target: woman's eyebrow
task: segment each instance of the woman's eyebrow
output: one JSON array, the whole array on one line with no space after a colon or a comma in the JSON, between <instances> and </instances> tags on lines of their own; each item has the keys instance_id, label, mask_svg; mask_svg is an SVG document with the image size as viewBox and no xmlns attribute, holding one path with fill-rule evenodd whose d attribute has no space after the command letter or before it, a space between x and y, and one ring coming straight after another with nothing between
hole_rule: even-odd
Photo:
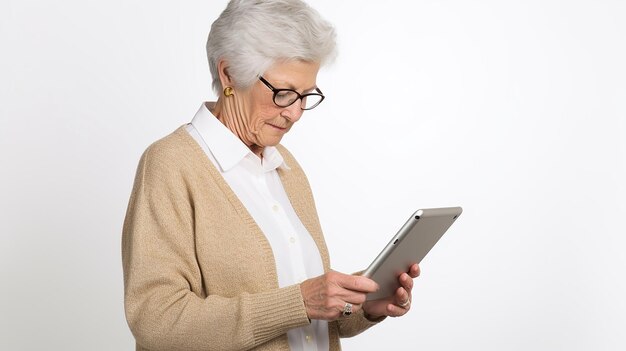
<instances>
[{"instance_id":1,"label":"woman's eyebrow","mask_svg":"<svg viewBox=\"0 0 626 351\"><path fill-rule=\"evenodd\" d=\"M285 84L287 87L287 89L298 91L294 85L290 83L284 82L278 82L281 84ZM315 91L316 88L319 88L316 84L312 87L307 89L302 90L303 93L308 93L314 91ZM285 88L277 87L275 88L279 89L283 89Z\"/></svg>"},{"instance_id":2,"label":"woman's eyebrow","mask_svg":"<svg viewBox=\"0 0 626 351\"><path fill-rule=\"evenodd\" d=\"M309 93L315 91L315 89L318 89L318 86L316 85L312 87L307 89L303 90L303 93Z\"/></svg>"}]
</instances>

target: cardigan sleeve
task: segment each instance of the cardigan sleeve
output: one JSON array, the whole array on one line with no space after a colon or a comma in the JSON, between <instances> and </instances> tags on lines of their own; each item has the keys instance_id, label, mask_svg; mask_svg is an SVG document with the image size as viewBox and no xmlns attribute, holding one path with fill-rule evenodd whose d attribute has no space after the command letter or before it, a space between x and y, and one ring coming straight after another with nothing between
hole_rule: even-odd
<instances>
[{"instance_id":1,"label":"cardigan sleeve","mask_svg":"<svg viewBox=\"0 0 626 351\"><path fill-rule=\"evenodd\" d=\"M171 157L164 161L159 153L151 153L149 148L140 161L124 224L122 240L122 253L125 293L125 310L128 323L139 346L151 350L243 350L255 347L284 334L290 329L309 324L299 286L295 285L257 293L243 293L237 296L226 297L213 295L199 296L196 277L202 274L195 257L193 207L189 193L175 165L171 165Z\"/></svg>"},{"instance_id":2,"label":"cardigan sleeve","mask_svg":"<svg viewBox=\"0 0 626 351\"><path fill-rule=\"evenodd\" d=\"M385 319L387 317L381 317L376 320L371 320L366 318L362 309L356 313L347 318L340 319L336 322L338 323L339 336L343 338L347 338L355 336L361 333Z\"/></svg>"},{"instance_id":3,"label":"cardigan sleeve","mask_svg":"<svg viewBox=\"0 0 626 351\"><path fill-rule=\"evenodd\" d=\"M341 319L338 320L338 324L339 336L345 338L352 337L357 335L368 329L373 326L386 319L385 315L374 320L368 319L365 314L362 308L357 313L353 314L347 318ZM358 272L352 274L354 275L362 275L363 270Z\"/></svg>"}]
</instances>

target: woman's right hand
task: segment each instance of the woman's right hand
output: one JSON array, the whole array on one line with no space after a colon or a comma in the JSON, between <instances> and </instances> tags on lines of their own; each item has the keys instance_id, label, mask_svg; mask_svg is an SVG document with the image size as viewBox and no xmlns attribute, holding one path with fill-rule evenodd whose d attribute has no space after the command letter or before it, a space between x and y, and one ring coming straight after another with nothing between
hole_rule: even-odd
<instances>
[{"instance_id":1,"label":"woman's right hand","mask_svg":"<svg viewBox=\"0 0 626 351\"><path fill-rule=\"evenodd\" d=\"M331 271L315 278L309 279L301 283L300 287L306 309L307 314L310 319L326 320L330 321L335 320L342 316L346 303L352 304L352 313L358 311L366 300L366 294L378 291L378 284L372 280L363 276L348 275L333 271Z\"/></svg>"}]
</instances>

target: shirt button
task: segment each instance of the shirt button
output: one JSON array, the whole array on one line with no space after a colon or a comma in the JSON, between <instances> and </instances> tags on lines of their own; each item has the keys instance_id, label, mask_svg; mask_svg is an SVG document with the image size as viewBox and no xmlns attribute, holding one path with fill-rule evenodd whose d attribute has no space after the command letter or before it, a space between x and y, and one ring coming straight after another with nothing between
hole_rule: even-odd
<instances>
[{"instance_id":1,"label":"shirt button","mask_svg":"<svg viewBox=\"0 0 626 351\"><path fill-rule=\"evenodd\" d=\"M290 237L289 242L290 240L290 243L294 244L296 241L294 237Z\"/></svg>"},{"instance_id":2,"label":"shirt button","mask_svg":"<svg viewBox=\"0 0 626 351\"><path fill-rule=\"evenodd\" d=\"M311 342L312 341L312 337L310 335L306 335L305 338L307 342Z\"/></svg>"},{"instance_id":3,"label":"shirt button","mask_svg":"<svg viewBox=\"0 0 626 351\"><path fill-rule=\"evenodd\" d=\"M275 212L278 212L279 210L279 206L277 205L273 205L272 208Z\"/></svg>"}]
</instances>

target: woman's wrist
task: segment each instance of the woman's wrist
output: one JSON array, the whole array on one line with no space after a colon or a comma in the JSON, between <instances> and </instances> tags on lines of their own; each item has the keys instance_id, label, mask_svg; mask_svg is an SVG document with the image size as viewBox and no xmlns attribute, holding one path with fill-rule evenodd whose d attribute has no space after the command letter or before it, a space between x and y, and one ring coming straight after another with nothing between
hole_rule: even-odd
<instances>
[{"instance_id":1,"label":"woman's wrist","mask_svg":"<svg viewBox=\"0 0 626 351\"><path fill-rule=\"evenodd\" d=\"M364 318L371 322L379 322L383 320L387 316L383 315L377 315L368 313L368 309L366 305L368 303L366 302L363 306L363 312Z\"/></svg>"},{"instance_id":2,"label":"woman's wrist","mask_svg":"<svg viewBox=\"0 0 626 351\"><path fill-rule=\"evenodd\" d=\"M369 314L366 312L364 312L364 316L368 321L377 323L383 320L386 316L373 316Z\"/></svg>"}]
</instances>

